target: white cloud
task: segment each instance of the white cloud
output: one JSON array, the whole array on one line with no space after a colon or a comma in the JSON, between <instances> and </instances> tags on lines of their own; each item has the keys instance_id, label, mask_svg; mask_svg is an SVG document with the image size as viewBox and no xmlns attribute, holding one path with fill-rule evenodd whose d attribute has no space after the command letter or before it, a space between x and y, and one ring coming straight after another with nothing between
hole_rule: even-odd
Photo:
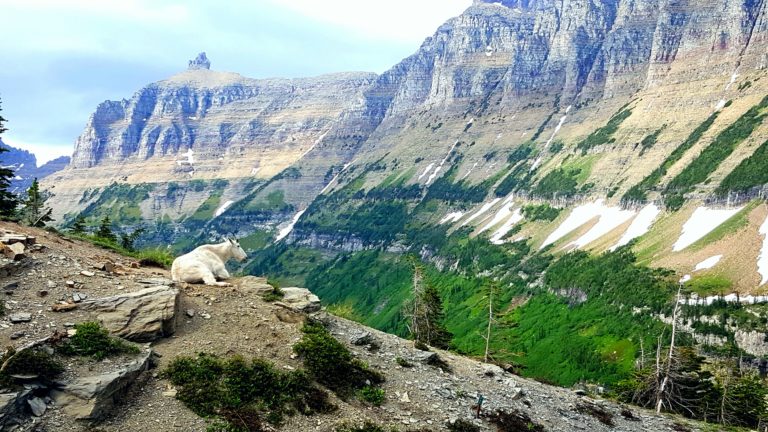
<instances>
[{"instance_id":1,"label":"white cloud","mask_svg":"<svg viewBox=\"0 0 768 432\"><path fill-rule=\"evenodd\" d=\"M460 14L472 4L471 0L391 0L387 1L333 0L266 0L274 4L288 8L307 17L346 29L355 33L386 40L406 42L418 42L431 35L437 28L449 18Z\"/></svg>"},{"instance_id":2,"label":"white cloud","mask_svg":"<svg viewBox=\"0 0 768 432\"><path fill-rule=\"evenodd\" d=\"M43 143L36 143L26 142L17 138L10 133L3 136L2 140L6 145L32 152L36 157L38 166L41 166L47 162L61 156L71 156L71 145Z\"/></svg>"}]
</instances>

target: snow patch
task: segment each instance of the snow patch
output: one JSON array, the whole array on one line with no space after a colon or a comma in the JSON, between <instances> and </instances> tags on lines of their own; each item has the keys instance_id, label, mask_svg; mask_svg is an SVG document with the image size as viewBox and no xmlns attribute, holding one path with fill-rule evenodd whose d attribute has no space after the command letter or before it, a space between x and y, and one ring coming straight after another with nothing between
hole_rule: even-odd
<instances>
[{"instance_id":1,"label":"snow patch","mask_svg":"<svg viewBox=\"0 0 768 432\"><path fill-rule=\"evenodd\" d=\"M758 271L761 275L762 279L759 286L761 286L768 283L768 217L760 228L759 233L764 235L763 244L760 255L758 259Z\"/></svg>"},{"instance_id":2,"label":"snow patch","mask_svg":"<svg viewBox=\"0 0 768 432\"><path fill-rule=\"evenodd\" d=\"M562 116L552 135L545 145L544 149L548 148L564 124L567 118L568 114L572 107L570 104L566 109L565 114L566 115Z\"/></svg>"},{"instance_id":3,"label":"snow patch","mask_svg":"<svg viewBox=\"0 0 768 432\"><path fill-rule=\"evenodd\" d=\"M702 238L739 212L743 207L732 209L712 209L704 207L699 207L694 212L691 217L683 226L681 234L679 238L672 248L674 252L681 251Z\"/></svg>"},{"instance_id":4,"label":"snow patch","mask_svg":"<svg viewBox=\"0 0 768 432\"><path fill-rule=\"evenodd\" d=\"M542 245L541 249L557 241L594 218L602 215L608 208L604 204L604 200L600 199L592 203L582 205L574 208L568 217L555 231L551 233Z\"/></svg>"},{"instance_id":5,"label":"snow patch","mask_svg":"<svg viewBox=\"0 0 768 432\"><path fill-rule=\"evenodd\" d=\"M180 166L186 164L190 165L190 166L194 164L195 161L194 156L194 152L191 148L189 149L188 149L186 153L181 156L185 158L186 159L177 160L177 164Z\"/></svg>"},{"instance_id":6,"label":"snow patch","mask_svg":"<svg viewBox=\"0 0 768 432\"><path fill-rule=\"evenodd\" d=\"M280 230L278 235L275 240L275 244L279 242L286 237L291 233L295 225L306 210L303 210L298 212L286 226Z\"/></svg>"},{"instance_id":7,"label":"snow patch","mask_svg":"<svg viewBox=\"0 0 768 432\"><path fill-rule=\"evenodd\" d=\"M428 165L424 171L418 178L419 181L428 174L430 170L434 167L435 163L430 163L432 164Z\"/></svg>"},{"instance_id":8,"label":"snow patch","mask_svg":"<svg viewBox=\"0 0 768 432\"><path fill-rule=\"evenodd\" d=\"M634 239L640 237L648 232L661 211L655 204L649 204L642 209L635 218L632 223L616 245L614 245L610 250L614 250L627 244Z\"/></svg>"},{"instance_id":9,"label":"snow patch","mask_svg":"<svg viewBox=\"0 0 768 432\"><path fill-rule=\"evenodd\" d=\"M457 140L451 147L446 155L438 166L434 170L428 179L425 185L429 185L436 177L448 160L456 146L458 145L459 141ZM474 122L474 118L469 121L468 125Z\"/></svg>"},{"instance_id":10,"label":"snow patch","mask_svg":"<svg viewBox=\"0 0 768 432\"><path fill-rule=\"evenodd\" d=\"M490 240L492 244L499 245L504 243L503 238L513 229L515 225L523 219L522 210L518 208L500 228L491 236Z\"/></svg>"},{"instance_id":11,"label":"snow patch","mask_svg":"<svg viewBox=\"0 0 768 432\"><path fill-rule=\"evenodd\" d=\"M229 200L231 201L227 201L216 210L214 214L214 218L221 216L234 202L234 201Z\"/></svg>"},{"instance_id":12,"label":"snow patch","mask_svg":"<svg viewBox=\"0 0 768 432\"><path fill-rule=\"evenodd\" d=\"M440 224L444 224L449 222L453 223L457 222L464 216L464 212L452 212L454 213L450 213L443 218L439 223Z\"/></svg>"},{"instance_id":13,"label":"snow patch","mask_svg":"<svg viewBox=\"0 0 768 432\"><path fill-rule=\"evenodd\" d=\"M253 168L251 172L251 175L255 175L260 171L260 167L255 167L257 168Z\"/></svg>"},{"instance_id":14,"label":"snow patch","mask_svg":"<svg viewBox=\"0 0 768 432\"><path fill-rule=\"evenodd\" d=\"M581 248L597 240L631 219L636 213L631 210L624 210L619 207L603 207L600 211L600 220L590 230L578 239L569 245L577 248Z\"/></svg>"},{"instance_id":15,"label":"snow patch","mask_svg":"<svg viewBox=\"0 0 768 432\"><path fill-rule=\"evenodd\" d=\"M723 109L727 103L727 101L725 100L720 100L716 106L715 109L715 111L719 111Z\"/></svg>"},{"instance_id":16,"label":"snow patch","mask_svg":"<svg viewBox=\"0 0 768 432\"><path fill-rule=\"evenodd\" d=\"M440 171L442 167L442 165L437 167L436 167L429 177L426 183L428 185L432 183L432 182L436 177Z\"/></svg>"},{"instance_id":17,"label":"snow patch","mask_svg":"<svg viewBox=\"0 0 768 432\"><path fill-rule=\"evenodd\" d=\"M499 202L502 200L500 198L496 198L490 202L485 204L475 213L462 223L462 227L467 225L476 219L484 214Z\"/></svg>"},{"instance_id":18,"label":"snow patch","mask_svg":"<svg viewBox=\"0 0 768 432\"><path fill-rule=\"evenodd\" d=\"M515 204L511 202L503 205L501 209L497 212L493 219L480 230L479 233L482 233L490 229L512 215L512 208Z\"/></svg>"},{"instance_id":19,"label":"snow patch","mask_svg":"<svg viewBox=\"0 0 768 432\"><path fill-rule=\"evenodd\" d=\"M471 168L468 171L460 180L463 180L467 178L477 166L478 164L476 161Z\"/></svg>"},{"instance_id":20,"label":"snow patch","mask_svg":"<svg viewBox=\"0 0 768 432\"><path fill-rule=\"evenodd\" d=\"M696 265L694 269L694 272L712 268L713 267L718 264L723 257L723 255L716 255L705 260Z\"/></svg>"},{"instance_id":21,"label":"snow patch","mask_svg":"<svg viewBox=\"0 0 768 432\"><path fill-rule=\"evenodd\" d=\"M340 175L351 165L351 161L350 163L345 164L342 168L331 180L323 189L320 193L320 194L324 194L337 180Z\"/></svg>"},{"instance_id":22,"label":"snow patch","mask_svg":"<svg viewBox=\"0 0 768 432\"><path fill-rule=\"evenodd\" d=\"M532 172L538 168L541 164L543 160L541 156L537 158L534 163L531 167L529 171Z\"/></svg>"}]
</instances>

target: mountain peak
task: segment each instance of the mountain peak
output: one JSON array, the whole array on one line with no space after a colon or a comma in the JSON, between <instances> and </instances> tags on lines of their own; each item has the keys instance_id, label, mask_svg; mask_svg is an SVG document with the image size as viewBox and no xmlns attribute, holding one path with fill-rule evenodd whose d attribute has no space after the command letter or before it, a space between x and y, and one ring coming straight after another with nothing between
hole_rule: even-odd
<instances>
[{"instance_id":1,"label":"mountain peak","mask_svg":"<svg viewBox=\"0 0 768 432\"><path fill-rule=\"evenodd\" d=\"M203 69L210 70L211 63L207 56L205 52L200 52L196 58L188 62L188 70L198 70Z\"/></svg>"}]
</instances>

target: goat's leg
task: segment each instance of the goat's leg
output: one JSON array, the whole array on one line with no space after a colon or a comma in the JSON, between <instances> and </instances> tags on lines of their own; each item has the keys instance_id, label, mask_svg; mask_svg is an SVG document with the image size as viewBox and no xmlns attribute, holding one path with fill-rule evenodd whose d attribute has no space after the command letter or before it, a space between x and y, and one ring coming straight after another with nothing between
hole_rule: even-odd
<instances>
[{"instance_id":1,"label":"goat's leg","mask_svg":"<svg viewBox=\"0 0 768 432\"><path fill-rule=\"evenodd\" d=\"M224 279L228 279L231 277L225 267L221 267L214 270L214 273L217 279L221 280Z\"/></svg>"},{"instance_id":2,"label":"goat's leg","mask_svg":"<svg viewBox=\"0 0 768 432\"><path fill-rule=\"evenodd\" d=\"M213 273L209 271L207 274L203 275L203 281L205 285L212 286L218 286L225 287L232 286L232 285L226 282L218 282L215 277Z\"/></svg>"}]
</instances>

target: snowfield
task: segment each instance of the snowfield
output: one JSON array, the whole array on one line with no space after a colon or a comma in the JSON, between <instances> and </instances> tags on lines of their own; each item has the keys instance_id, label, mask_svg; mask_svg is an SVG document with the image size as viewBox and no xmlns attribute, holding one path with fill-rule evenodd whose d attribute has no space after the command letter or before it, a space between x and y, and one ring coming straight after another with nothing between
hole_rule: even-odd
<instances>
[{"instance_id":1,"label":"snowfield","mask_svg":"<svg viewBox=\"0 0 768 432\"><path fill-rule=\"evenodd\" d=\"M617 244L610 249L614 250L647 233L650 229L653 223L662 211L654 204L649 204L642 209L635 218L627 230L623 235Z\"/></svg>"},{"instance_id":2,"label":"snowfield","mask_svg":"<svg viewBox=\"0 0 768 432\"><path fill-rule=\"evenodd\" d=\"M228 200L230 201L227 201L216 210L214 214L214 218L221 216L233 203L234 205L234 201Z\"/></svg>"},{"instance_id":3,"label":"snowfield","mask_svg":"<svg viewBox=\"0 0 768 432\"><path fill-rule=\"evenodd\" d=\"M504 224L495 232L493 234L490 239L491 243L498 245L505 243L502 239L513 229L515 225L523 219L522 210L519 208L514 211L514 212Z\"/></svg>"},{"instance_id":4,"label":"snowfield","mask_svg":"<svg viewBox=\"0 0 768 432\"><path fill-rule=\"evenodd\" d=\"M467 225L476 219L484 214L499 202L502 200L500 198L496 198L490 202L485 204L475 213L462 223L462 227Z\"/></svg>"},{"instance_id":5,"label":"snowfield","mask_svg":"<svg viewBox=\"0 0 768 432\"><path fill-rule=\"evenodd\" d=\"M579 206L573 209L568 217L555 231L550 234L542 245L540 249L556 242L571 232L585 224L596 217L601 217L610 208L604 205L604 200L600 199L595 202Z\"/></svg>"},{"instance_id":6,"label":"snowfield","mask_svg":"<svg viewBox=\"0 0 768 432\"><path fill-rule=\"evenodd\" d=\"M428 165L425 170L418 178L419 182L423 178L428 174L430 170L432 170L435 164L436 163L432 163Z\"/></svg>"},{"instance_id":7,"label":"snowfield","mask_svg":"<svg viewBox=\"0 0 768 432\"><path fill-rule=\"evenodd\" d=\"M720 262L724 255L716 255L705 260L696 265L694 269L694 272L712 268Z\"/></svg>"},{"instance_id":8,"label":"snowfield","mask_svg":"<svg viewBox=\"0 0 768 432\"><path fill-rule=\"evenodd\" d=\"M760 228L759 232L764 235L763 244L760 255L758 259L758 271L762 277L759 287L767 283L768 283L768 217Z\"/></svg>"},{"instance_id":9,"label":"snowfield","mask_svg":"<svg viewBox=\"0 0 768 432\"><path fill-rule=\"evenodd\" d=\"M275 243L279 242L286 237L291 233L295 225L304 213L307 210L302 210L297 213L288 224L288 225L281 229L276 239L275 238Z\"/></svg>"},{"instance_id":10,"label":"snowfield","mask_svg":"<svg viewBox=\"0 0 768 432\"><path fill-rule=\"evenodd\" d=\"M449 222L453 223L457 222L464 216L464 212L452 212L454 213L450 213L443 218L439 223L441 225Z\"/></svg>"},{"instance_id":11,"label":"snowfield","mask_svg":"<svg viewBox=\"0 0 768 432\"><path fill-rule=\"evenodd\" d=\"M479 233L482 233L490 229L512 215L512 209L515 203L509 202L502 206L502 207L496 214L493 219L480 230Z\"/></svg>"},{"instance_id":12,"label":"snowfield","mask_svg":"<svg viewBox=\"0 0 768 432\"><path fill-rule=\"evenodd\" d=\"M739 212L743 207L732 209L713 209L705 207L699 207L694 212L688 221L683 225L682 232L678 240L673 246L673 251L676 252L683 250L705 236Z\"/></svg>"},{"instance_id":13,"label":"snowfield","mask_svg":"<svg viewBox=\"0 0 768 432\"><path fill-rule=\"evenodd\" d=\"M636 213L631 210L624 210L619 207L605 207L601 209L599 214L600 218L598 221L589 231L569 245L580 249L589 244L597 240L631 219Z\"/></svg>"}]
</instances>

